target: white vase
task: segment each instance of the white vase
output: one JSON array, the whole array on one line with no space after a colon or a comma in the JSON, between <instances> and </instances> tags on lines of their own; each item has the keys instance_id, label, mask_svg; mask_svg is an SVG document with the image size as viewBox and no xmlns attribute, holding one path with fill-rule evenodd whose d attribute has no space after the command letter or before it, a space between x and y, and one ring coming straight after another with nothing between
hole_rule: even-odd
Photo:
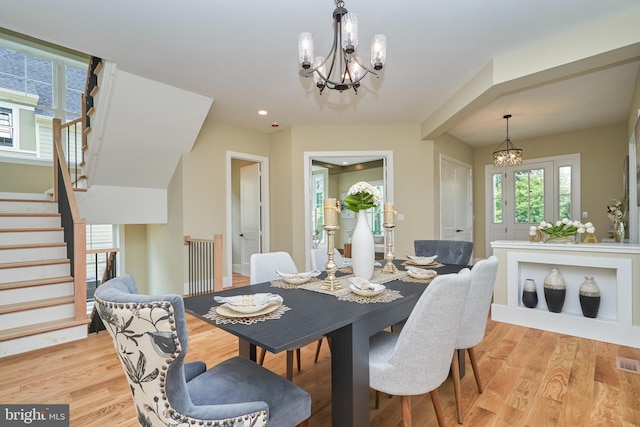
<instances>
[{"instance_id":1,"label":"white vase","mask_svg":"<svg viewBox=\"0 0 640 427\"><path fill-rule=\"evenodd\" d=\"M369 225L365 211L359 211L357 218L356 225L353 232L352 239L351 259L354 276L361 277L368 280L372 277L374 269L374 258L375 256L373 235Z\"/></svg>"}]
</instances>

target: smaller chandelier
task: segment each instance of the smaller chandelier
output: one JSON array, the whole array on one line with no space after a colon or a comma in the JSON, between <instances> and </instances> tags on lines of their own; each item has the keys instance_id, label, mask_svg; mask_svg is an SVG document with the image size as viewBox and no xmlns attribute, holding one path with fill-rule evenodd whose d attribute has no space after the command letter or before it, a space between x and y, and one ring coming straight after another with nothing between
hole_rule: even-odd
<instances>
[{"instance_id":1,"label":"smaller chandelier","mask_svg":"<svg viewBox=\"0 0 640 427\"><path fill-rule=\"evenodd\" d=\"M304 32L299 35L298 42L299 61L301 68L300 74L307 78L313 75L314 81L321 95L325 87L340 92L352 88L356 94L361 80L370 73L378 77L380 71L383 67L386 60L386 36L381 34L374 35L371 47L371 62L372 68L367 67L355 53L358 43L358 31L356 15L349 13L341 0L335 0L336 7L333 13L334 22L333 27L334 37L332 47L326 57L313 57L313 39L311 33Z\"/></svg>"},{"instance_id":2,"label":"smaller chandelier","mask_svg":"<svg viewBox=\"0 0 640 427\"><path fill-rule=\"evenodd\" d=\"M513 117L509 114L502 117L507 120L507 134L506 138L493 154L493 164L496 166L510 166L522 164L523 158L523 150L515 147L509 137L508 119Z\"/></svg>"}]
</instances>

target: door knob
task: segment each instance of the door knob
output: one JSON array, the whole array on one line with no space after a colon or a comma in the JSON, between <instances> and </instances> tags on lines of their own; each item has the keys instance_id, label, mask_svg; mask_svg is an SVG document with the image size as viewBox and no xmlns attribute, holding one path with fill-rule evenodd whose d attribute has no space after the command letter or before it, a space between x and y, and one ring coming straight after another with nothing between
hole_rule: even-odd
<instances>
[{"instance_id":1,"label":"door knob","mask_svg":"<svg viewBox=\"0 0 640 427\"><path fill-rule=\"evenodd\" d=\"M462 232L465 230L460 229L456 229L456 232Z\"/></svg>"},{"instance_id":2,"label":"door knob","mask_svg":"<svg viewBox=\"0 0 640 427\"><path fill-rule=\"evenodd\" d=\"M243 237L244 237L244 234L242 233L238 236Z\"/></svg>"}]
</instances>

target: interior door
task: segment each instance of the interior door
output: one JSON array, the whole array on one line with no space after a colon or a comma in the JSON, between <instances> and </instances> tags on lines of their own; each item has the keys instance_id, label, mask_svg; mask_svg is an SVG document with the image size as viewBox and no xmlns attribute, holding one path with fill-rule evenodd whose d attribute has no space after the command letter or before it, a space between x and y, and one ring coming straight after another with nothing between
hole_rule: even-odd
<instances>
[{"instance_id":1,"label":"interior door","mask_svg":"<svg viewBox=\"0 0 640 427\"><path fill-rule=\"evenodd\" d=\"M472 188L472 170L470 166L454 160L443 157L441 158L440 193L440 204L441 208L440 217L441 230L440 228L441 239L446 240L473 241L472 213L473 211Z\"/></svg>"},{"instance_id":2,"label":"interior door","mask_svg":"<svg viewBox=\"0 0 640 427\"><path fill-rule=\"evenodd\" d=\"M241 262L242 274L248 276L249 274L249 264L250 258L253 253L260 253L262 249L261 216L261 205L260 192L261 182L260 163L255 163L240 168L240 222Z\"/></svg>"}]
</instances>

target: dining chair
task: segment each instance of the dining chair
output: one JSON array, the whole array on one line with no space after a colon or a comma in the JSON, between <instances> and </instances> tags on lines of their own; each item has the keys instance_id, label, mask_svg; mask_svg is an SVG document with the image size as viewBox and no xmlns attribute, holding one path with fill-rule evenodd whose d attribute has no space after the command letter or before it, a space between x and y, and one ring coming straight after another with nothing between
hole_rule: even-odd
<instances>
[{"instance_id":1,"label":"dining chair","mask_svg":"<svg viewBox=\"0 0 640 427\"><path fill-rule=\"evenodd\" d=\"M311 250L311 268L314 270L325 271L325 265L328 260L327 248L315 248ZM338 250L334 248L334 261L338 268L344 267L344 259L341 254Z\"/></svg>"},{"instance_id":2,"label":"dining chair","mask_svg":"<svg viewBox=\"0 0 640 427\"><path fill-rule=\"evenodd\" d=\"M370 387L376 390L376 407L380 392L401 396L403 427L412 426L411 415L411 396L430 392L431 397L437 419L440 426L444 425L443 416L437 390L448 376L455 345L471 281L471 271L466 267L457 274L449 274L438 276L430 283L416 304L399 334L383 331L377 333L370 338L369 369Z\"/></svg>"},{"instance_id":3,"label":"dining chair","mask_svg":"<svg viewBox=\"0 0 640 427\"><path fill-rule=\"evenodd\" d=\"M464 311L460 328L455 345L456 350L466 350L469 356L479 393L483 393L474 347L480 343L484 337L490 307L498 268L498 259L494 255L479 261L471 268L471 286ZM460 386L460 376L458 359L456 351L452 360L452 373L457 411L458 423L463 424L463 419Z\"/></svg>"},{"instance_id":4,"label":"dining chair","mask_svg":"<svg viewBox=\"0 0 640 427\"><path fill-rule=\"evenodd\" d=\"M259 253L252 254L250 258L250 284L255 284L275 280L280 278L275 272L276 270L285 273L297 273L298 271L294 261L289 253L282 251L277 252ZM286 351L287 364L286 371L286 376L288 380L293 380L293 356L295 350L298 371L301 371L301 352L300 348L289 350ZM263 366L266 353L265 348L260 348L258 363Z\"/></svg>"},{"instance_id":5,"label":"dining chair","mask_svg":"<svg viewBox=\"0 0 640 427\"><path fill-rule=\"evenodd\" d=\"M287 380L245 358L238 356L226 360L209 369L203 361L184 363L188 347L188 335L183 298L178 295L139 295L133 276L121 275L102 284L95 290L95 306L113 341L116 352L127 378L140 425L157 426L200 425L224 425L242 427L265 426L307 426L311 411L311 398L309 393Z\"/></svg>"},{"instance_id":6,"label":"dining chair","mask_svg":"<svg viewBox=\"0 0 640 427\"><path fill-rule=\"evenodd\" d=\"M416 256L427 256L438 255L437 261L446 264L469 265L473 249L473 242L466 241L446 240L414 240L414 248Z\"/></svg>"}]
</instances>

